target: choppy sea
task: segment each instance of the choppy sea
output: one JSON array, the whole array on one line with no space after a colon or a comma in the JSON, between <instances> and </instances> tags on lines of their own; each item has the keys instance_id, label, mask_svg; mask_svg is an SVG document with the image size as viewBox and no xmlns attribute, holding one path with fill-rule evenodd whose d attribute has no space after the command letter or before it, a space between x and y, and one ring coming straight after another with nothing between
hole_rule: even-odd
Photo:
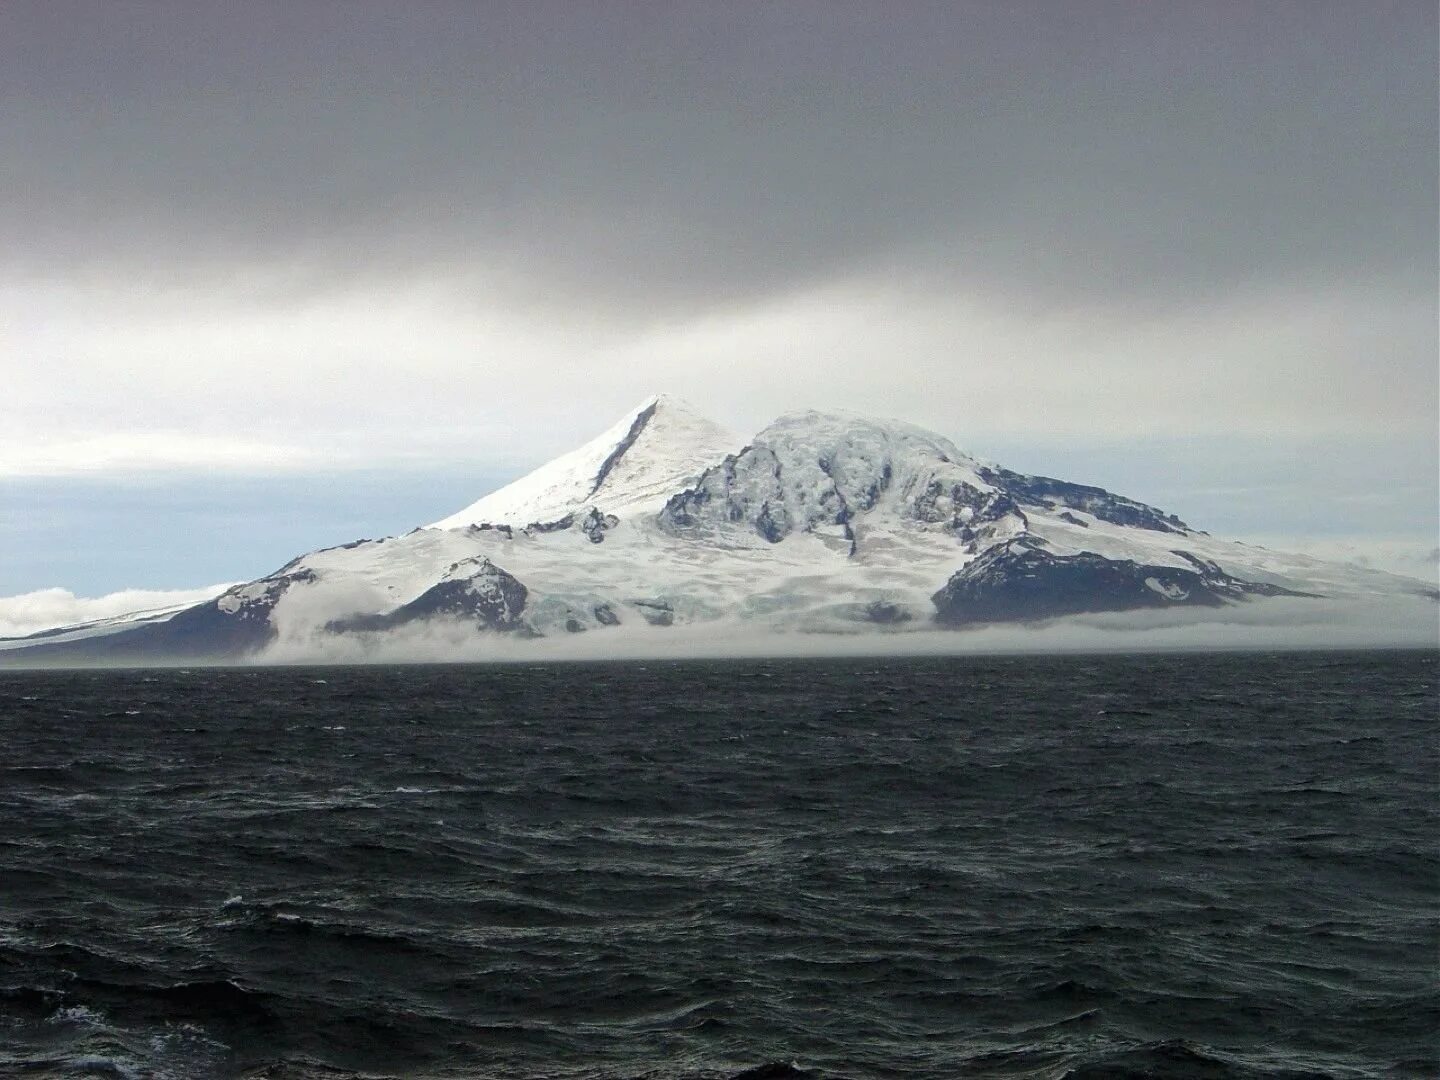
<instances>
[{"instance_id":1,"label":"choppy sea","mask_svg":"<svg viewBox=\"0 0 1440 1080\"><path fill-rule=\"evenodd\" d=\"M0 673L0 1076L669 1078L754 1076L895 1077L1415 1077L1440 1075L1440 733L1436 652L771 661Z\"/></svg>"}]
</instances>

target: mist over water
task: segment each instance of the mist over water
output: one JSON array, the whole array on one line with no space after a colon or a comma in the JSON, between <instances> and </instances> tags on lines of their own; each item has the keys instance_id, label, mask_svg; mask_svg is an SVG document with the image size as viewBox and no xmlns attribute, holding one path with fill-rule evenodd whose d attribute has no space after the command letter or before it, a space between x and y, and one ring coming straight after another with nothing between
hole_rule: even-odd
<instances>
[{"instance_id":1,"label":"mist over water","mask_svg":"<svg viewBox=\"0 0 1440 1080\"><path fill-rule=\"evenodd\" d=\"M826 623L787 629L736 619L658 627L631 624L579 634L559 633L536 639L507 634L477 633L472 623L438 619L377 634L335 635L303 627L296 633L284 632L254 659L263 664L377 664L582 661L794 657L888 657L1208 650L1357 650L1433 648L1440 644L1440 614L1435 597L1417 594L1337 600L1274 598L1216 608L1177 608L1085 614L1044 621L943 629L919 621L890 628Z\"/></svg>"},{"instance_id":2,"label":"mist over water","mask_svg":"<svg viewBox=\"0 0 1440 1080\"><path fill-rule=\"evenodd\" d=\"M771 1061L852 1079L906 1076L1431 1076L1440 1068L1436 889L1437 653L1431 652L688 661L483 666L0 672L0 1073L166 1077L391 1073L417 1077L723 1077Z\"/></svg>"}]
</instances>

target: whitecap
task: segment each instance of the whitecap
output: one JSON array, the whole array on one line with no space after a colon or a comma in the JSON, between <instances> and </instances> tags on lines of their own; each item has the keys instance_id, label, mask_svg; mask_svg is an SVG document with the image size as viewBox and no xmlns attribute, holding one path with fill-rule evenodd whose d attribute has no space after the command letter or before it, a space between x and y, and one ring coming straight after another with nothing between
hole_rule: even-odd
<instances>
[{"instance_id":1,"label":"whitecap","mask_svg":"<svg viewBox=\"0 0 1440 1080\"><path fill-rule=\"evenodd\" d=\"M48 1018L48 1023L59 1024L65 1023L82 1024L93 1027L101 1027L105 1025L106 1018L102 1013L83 1005L75 1005L60 1008Z\"/></svg>"}]
</instances>

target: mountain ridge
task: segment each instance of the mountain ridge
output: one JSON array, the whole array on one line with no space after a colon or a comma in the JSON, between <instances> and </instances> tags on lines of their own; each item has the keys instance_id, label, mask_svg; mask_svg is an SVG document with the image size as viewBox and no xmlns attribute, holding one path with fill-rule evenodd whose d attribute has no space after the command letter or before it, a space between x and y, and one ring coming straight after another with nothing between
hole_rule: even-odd
<instances>
[{"instance_id":1,"label":"mountain ridge","mask_svg":"<svg viewBox=\"0 0 1440 1080\"><path fill-rule=\"evenodd\" d=\"M738 437L706 418L682 400L666 394L655 394L645 399L599 435L456 512L432 523L426 528L452 528L482 523L520 527L556 520L591 505L607 511L616 506L633 512L654 498L657 490L672 490L738 441ZM651 467L638 476L631 456L643 458Z\"/></svg>"},{"instance_id":2,"label":"mountain ridge","mask_svg":"<svg viewBox=\"0 0 1440 1080\"><path fill-rule=\"evenodd\" d=\"M303 554L274 572L169 617L110 633L8 647L0 656L134 658L168 656L228 659L325 653L339 642L362 650L404 635L442 632L462 649L499 635L523 639L683 627L720 633L897 633L1013 622L1029 624L1102 613L1224 609L1275 601L1426 594L1423 584L1218 540L1159 508L1089 485L1015 472L964 453L949 438L905 422L816 409L786 413L744 442L676 399L654 394L584 444L453 514L402 536L356 541Z\"/></svg>"}]
</instances>

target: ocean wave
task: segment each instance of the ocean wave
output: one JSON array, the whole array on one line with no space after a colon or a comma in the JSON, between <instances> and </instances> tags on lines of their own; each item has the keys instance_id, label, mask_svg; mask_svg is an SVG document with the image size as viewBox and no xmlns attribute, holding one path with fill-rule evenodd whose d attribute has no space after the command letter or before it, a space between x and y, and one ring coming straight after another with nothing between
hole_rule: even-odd
<instances>
[{"instance_id":1,"label":"ocean wave","mask_svg":"<svg viewBox=\"0 0 1440 1080\"><path fill-rule=\"evenodd\" d=\"M1433 970L1433 731L1385 703L1434 675L1433 657L1355 657L1320 670L1291 657L886 663L881 681L855 675L857 663L326 670L151 673L142 696L125 675L19 675L16 687L47 705L0 710L7 817L0 867L0 1072L185 1078L406 1076L407 1080L731 1080L890 1080L896 1076L1333 1078L1434 1075L1433 1033L1440 1020ZM136 702L149 715L103 724L60 718L55 702L92 718Z\"/></svg>"}]
</instances>

